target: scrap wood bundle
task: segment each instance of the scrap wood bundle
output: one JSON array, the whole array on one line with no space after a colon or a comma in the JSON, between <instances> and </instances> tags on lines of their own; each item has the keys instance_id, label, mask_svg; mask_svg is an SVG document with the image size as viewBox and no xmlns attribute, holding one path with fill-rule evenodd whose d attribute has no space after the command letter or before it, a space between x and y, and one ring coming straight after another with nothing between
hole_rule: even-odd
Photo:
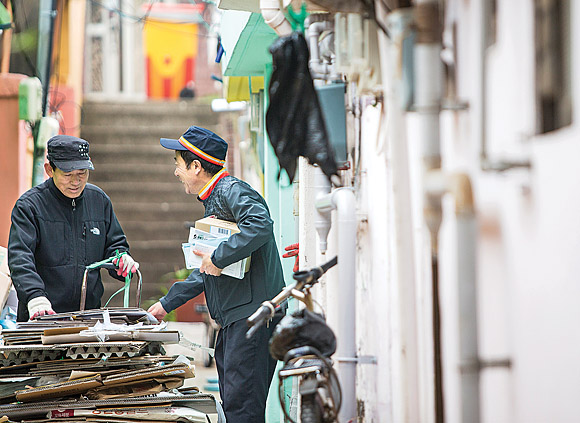
<instances>
[{"instance_id":1,"label":"scrap wood bundle","mask_svg":"<svg viewBox=\"0 0 580 423\"><path fill-rule=\"evenodd\" d=\"M132 421L164 421L207 422L206 413L217 413L213 396L201 394L195 387L183 388L185 379L194 378L194 366L183 356L174 357L165 355L163 343L179 343L179 332L168 330L148 313L140 309L119 308L68 313L43 316L34 321L18 323L16 329L3 330L0 346L0 417L7 416L12 421L32 422L51 421L65 422L80 421Z\"/></svg>"}]
</instances>

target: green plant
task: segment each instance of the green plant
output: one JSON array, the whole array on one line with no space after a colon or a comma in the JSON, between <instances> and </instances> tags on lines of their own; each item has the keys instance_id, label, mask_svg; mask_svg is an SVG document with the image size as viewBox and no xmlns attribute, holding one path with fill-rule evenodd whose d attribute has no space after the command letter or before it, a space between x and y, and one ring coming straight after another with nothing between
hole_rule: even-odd
<instances>
[{"instance_id":1,"label":"green plant","mask_svg":"<svg viewBox=\"0 0 580 423\"><path fill-rule=\"evenodd\" d=\"M152 297L148 299L141 302L141 307L145 310L146 310L158 301L158 297ZM177 317L174 309L173 311L169 312L164 319L166 321L170 321L174 322L177 321ZM159 291L161 292L162 296L165 296L168 292L168 288L164 286L160 286Z\"/></svg>"},{"instance_id":2,"label":"green plant","mask_svg":"<svg viewBox=\"0 0 580 423\"><path fill-rule=\"evenodd\" d=\"M177 281L186 279L192 271L192 269L181 268L174 271L164 274L160 279L161 286L158 287L163 297L167 294L169 289L166 285L170 283L171 284ZM177 321L177 314L175 309L167 314L164 320L169 321ZM151 298L142 302L144 309L147 309L156 302L159 300L156 298Z\"/></svg>"},{"instance_id":3,"label":"green plant","mask_svg":"<svg viewBox=\"0 0 580 423\"><path fill-rule=\"evenodd\" d=\"M175 271L167 273L162 276L160 280L163 284L167 284L169 282L173 283L174 282L180 280L184 280L189 276L192 271L192 269L180 268L181 269L176 269Z\"/></svg>"}]
</instances>

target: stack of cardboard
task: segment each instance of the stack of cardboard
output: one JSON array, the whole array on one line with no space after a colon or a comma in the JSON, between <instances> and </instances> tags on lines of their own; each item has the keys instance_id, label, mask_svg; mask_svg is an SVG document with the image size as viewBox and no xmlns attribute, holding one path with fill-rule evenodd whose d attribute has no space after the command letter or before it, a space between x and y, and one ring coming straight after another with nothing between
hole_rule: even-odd
<instances>
[{"instance_id":1,"label":"stack of cardboard","mask_svg":"<svg viewBox=\"0 0 580 423\"><path fill-rule=\"evenodd\" d=\"M164 355L163 343L179 343L179 332L167 330L145 311L133 308L129 309L90 310L82 312L44 316L32 322L18 323L16 329L3 330L0 346L0 417L7 416L12 421L31 422L71 422L82 421L131 423L161 421L208 422L207 413L218 413L214 397L206 394L200 394L198 388L183 388L184 380L194 377L194 366L184 356L172 357ZM218 422L224 418L218 414Z\"/></svg>"}]
</instances>

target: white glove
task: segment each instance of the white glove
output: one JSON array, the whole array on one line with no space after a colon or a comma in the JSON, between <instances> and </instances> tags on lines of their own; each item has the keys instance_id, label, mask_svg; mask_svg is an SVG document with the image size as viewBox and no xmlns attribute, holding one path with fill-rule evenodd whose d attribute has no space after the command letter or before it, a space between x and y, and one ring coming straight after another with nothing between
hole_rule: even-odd
<instances>
[{"instance_id":1,"label":"white glove","mask_svg":"<svg viewBox=\"0 0 580 423\"><path fill-rule=\"evenodd\" d=\"M125 254L121 256L117 271L117 275L121 276L126 277L128 273L135 273L139 267L139 263L134 260L129 254ZM112 261L116 264L116 260Z\"/></svg>"},{"instance_id":2,"label":"white glove","mask_svg":"<svg viewBox=\"0 0 580 423\"><path fill-rule=\"evenodd\" d=\"M42 316L48 314L57 314L52 310L52 306L49 300L46 297L42 296L41 297L37 297L30 300L27 305L30 317L30 320L34 319L39 316Z\"/></svg>"}]
</instances>

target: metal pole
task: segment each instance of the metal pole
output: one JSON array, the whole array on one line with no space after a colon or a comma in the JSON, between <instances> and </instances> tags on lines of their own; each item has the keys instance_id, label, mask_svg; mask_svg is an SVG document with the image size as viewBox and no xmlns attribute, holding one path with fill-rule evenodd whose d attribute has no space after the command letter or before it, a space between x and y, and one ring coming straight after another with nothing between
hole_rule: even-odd
<instances>
[{"instance_id":1,"label":"metal pole","mask_svg":"<svg viewBox=\"0 0 580 423\"><path fill-rule=\"evenodd\" d=\"M45 116L47 115L48 92L50 79L54 36L54 23L57 13L56 6L58 1L54 0L41 0L39 11L39 30L38 45L37 62L38 76L41 81L43 89L42 102L42 115Z\"/></svg>"},{"instance_id":2,"label":"metal pole","mask_svg":"<svg viewBox=\"0 0 580 423\"><path fill-rule=\"evenodd\" d=\"M42 116L46 116L48 112L48 95L52 57L54 33L54 20L56 16L56 0L41 0L39 8L39 28L38 45L37 62L38 76L42 85ZM44 166L46 146L38 140L40 121L33 123L33 134L34 144L32 185L35 186L43 182L44 178Z\"/></svg>"}]
</instances>

